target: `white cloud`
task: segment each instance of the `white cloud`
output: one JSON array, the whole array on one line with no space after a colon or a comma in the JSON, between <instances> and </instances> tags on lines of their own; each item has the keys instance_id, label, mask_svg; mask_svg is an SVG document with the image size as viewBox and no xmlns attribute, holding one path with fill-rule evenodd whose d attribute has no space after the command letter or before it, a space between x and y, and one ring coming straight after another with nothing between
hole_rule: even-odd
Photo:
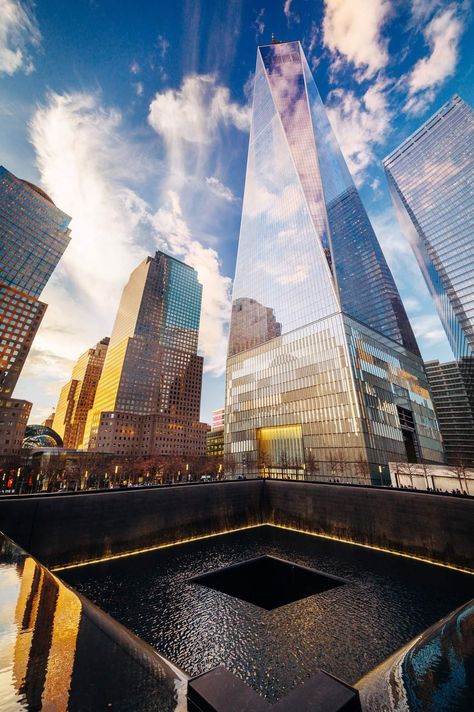
<instances>
[{"instance_id":1,"label":"white cloud","mask_svg":"<svg viewBox=\"0 0 474 712\"><path fill-rule=\"evenodd\" d=\"M384 143L389 132L392 115L390 110L386 92L387 84L386 80L378 79L372 83L359 100L352 90L336 89L329 93L327 100L327 112L332 126L348 164L349 169L356 181L360 182L364 171L375 158L374 151L375 147Z\"/></svg>"},{"instance_id":2,"label":"white cloud","mask_svg":"<svg viewBox=\"0 0 474 712\"><path fill-rule=\"evenodd\" d=\"M130 72L135 75L139 74L141 70L141 68L139 64L135 59L130 66Z\"/></svg>"},{"instance_id":3,"label":"white cloud","mask_svg":"<svg viewBox=\"0 0 474 712\"><path fill-rule=\"evenodd\" d=\"M444 330L439 319L436 315L419 315L411 318L411 322L416 338L423 342L425 346L432 346L432 345L444 343L446 338Z\"/></svg>"},{"instance_id":4,"label":"white cloud","mask_svg":"<svg viewBox=\"0 0 474 712\"><path fill-rule=\"evenodd\" d=\"M163 36L158 34L157 41L159 53L161 58L164 59L170 46L170 44L168 40Z\"/></svg>"},{"instance_id":5,"label":"white cloud","mask_svg":"<svg viewBox=\"0 0 474 712\"><path fill-rule=\"evenodd\" d=\"M257 40L259 36L262 35L265 29L265 24L263 20L263 16L265 12L265 8L261 8L257 15L254 23L252 27L255 29L256 33Z\"/></svg>"},{"instance_id":6,"label":"white cloud","mask_svg":"<svg viewBox=\"0 0 474 712\"><path fill-rule=\"evenodd\" d=\"M241 130L248 130L250 118L249 109L231 101L229 89L218 84L215 75L192 75L185 78L179 90L168 89L162 93L157 93L150 106L149 123L164 139L171 151L178 143L209 144L215 140L216 132L220 125L232 125Z\"/></svg>"},{"instance_id":7,"label":"white cloud","mask_svg":"<svg viewBox=\"0 0 474 712\"><path fill-rule=\"evenodd\" d=\"M133 86L137 95L138 96L142 96L144 92L144 86L143 82L138 82L134 84L133 85Z\"/></svg>"},{"instance_id":8,"label":"white cloud","mask_svg":"<svg viewBox=\"0 0 474 712\"><path fill-rule=\"evenodd\" d=\"M148 121L164 142L167 177L161 188L164 203L153 218L153 225L159 234L159 244L167 243L170 251L196 268L203 284L203 305L200 335L200 346L205 356L205 370L217 375L224 371L227 339L227 322L230 311L230 298L231 280L222 274L218 256L214 249L202 245L195 236L199 229L202 211L202 200L197 197L203 188L210 189L227 203L236 201L232 191L215 176L213 172L220 173L219 166L224 148L224 141L230 131L248 131L250 119L250 108L233 102L228 89L218 83L215 75L190 75L184 79L181 88L157 93L150 105Z\"/></svg>"},{"instance_id":9,"label":"white cloud","mask_svg":"<svg viewBox=\"0 0 474 712\"><path fill-rule=\"evenodd\" d=\"M26 374L37 365L44 365L44 353L55 353L57 360L57 375L68 378L67 360L74 360L86 349L110 332L121 291L131 271L145 255L137 244L142 207L138 198L124 185L128 167L139 160L121 135L121 117L118 111L103 109L96 96L82 93L59 95L51 92L44 105L37 108L31 121L30 132L42 185L58 206L71 217L72 239L52 277L41 297L49 306L35 341L35 347L25 369Z\"/></svg>"},{"instance_id":10,"label":"white cloud","mask_svg":"<svg viewBox=\"0 0 474 712\"><path fill-rule=\"evenodd\" d=\"M41 37L36 18L29 7L18 0L0 0L0 74L12 75L18 71L29 73L35 69L28 51L29 46L37 47L41 41Z\"/></svg>"},{"instance_id":11,"label":"white cloud","mask_svg":"<svg viewBox=\"0 0 474 712\"><path fill-rule=\"evenodd\" d=\"M423 113L435 97L435 89L444 83L444 81L454 74L458 59L458 51L460 38L464 30L464 22L456 4L452 4L432 18L423 31L424 39L430 50L429 56L420 58L403 82L408 84L408 99L404 107L406 112L415 115Z\"/></svg>"},{"instance_id":12,"label":"white cloud","mask_svg":"<svg viewBox=\"0 0 474 712\"><path fill-rule=\"evenodd\" d=\"M351 63L359 70L356 78L360 80L370 78L387 65L389 57L387 47L387 41L382 35L382 29L391 12L391 4L389 0L360 0L356 2L352 0L325 0L325 11L323 23L323 43L333 54L337 69L343 66L342 59Z\"/></svg>"},{"instance_id":13,"label":"white cloud","mask_svg":"<svg viewBox=\"0 0 474 712\"><path fill-rule=\"evenodd\" d=\"M200 337L200 348L205 358L205 371L218 375L224 372L227 324L230 307L231 279L222 275L218 255L214 250L201 244L194 236L181 207L180 194L164 186L159 210L142 199L131 185L130 165L140 167L140 175L149 175L150 165L124 131L120 112L102 106L98 96L82 93L62 95L51 93L44 105L37 108L31 123L30 131L42 184L58 206L71 216L72 239L42 296L49 305L24 375L42 372L48 377L50 369L46 362L66 381L70 362L105 335L110 334L121 292L132 270L149 252L152 243L196 268L204 287ZM180 128L185 132L193 125L203 146L203 156L210 148L210 137L204 133L205 118L211 116L210 126L216 132L221 125L246 126L246 109L228 100L228 92L206 77L204 82L208 91L198 92L199 117L189 117L183 103L186 91L173 97L185 114ZM180 141L194 145L173 128L168 135L167 117L162 116L163 122L157 123L165 134L166 161L169 168L180 167L173 160L173 150ZM202 176L202 186L212 190L228 203L235 199L230 189L207 172L208 181ZM159 182L161 165L157 160L154 166L155 177ZM53 366L48 354L56 354L57 360ZM208 90L209 83L215 87L214 94Z\"/></svg>"},{"instance_id":14,"label":"white cloud","mask_svg":"<svg viewBox=\"0 0 474 712\"><path fill-rule=\"evenodd\" d=\"M206 183L211 191L217 196L221 198L227 202L235 202L238 200L229 187L225 185L218 179L214 176L209 176L211 177L206 177Z\"/></svg>"},{"instance_id":15,"label":"white cloud","mask_svg":"<svg viewBox=\"0 0 474 712\"><path fill-rule=\"evenodd\" d=\"M287 19L288 25L293 23L297 24L300 23L300 18L291 8L293 0L285 0L284 4L283 11Z\"/></svg>"},{"instance_id":16,"label":"white cloud","mask_svg":"<svg viewBox=\"0 0 474 712\"><path fill-rule=\"evenodd\" d=\"M152 223L157 233L157 242L159 247L172 254L196 269L203 288L203 295L199 344L205 358L205 370L217 376L224 372L227 346L227 327L231 304L231 279L221 275L219 258L217 252L210 248L206 248L193 238L182 212L178 194L170 189L165 196L165 202L152 218Z\"/></svg>"}]
</instances>

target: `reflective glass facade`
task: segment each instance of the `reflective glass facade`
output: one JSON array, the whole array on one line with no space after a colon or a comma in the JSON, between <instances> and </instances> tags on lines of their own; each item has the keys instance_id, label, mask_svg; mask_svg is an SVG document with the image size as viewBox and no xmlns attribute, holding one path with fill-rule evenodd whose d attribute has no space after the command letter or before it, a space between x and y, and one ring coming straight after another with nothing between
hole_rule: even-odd
<instances>
[{"instance_id":1,"label":"reflective glass facade","mask_svg":"<svg viewBox=\"0 0 474 712\"><path fill-rule=\"evenodd\" d=\"M205 454L207 425L199 423L202 371L202 358L197 355L202 289L194 269L158 251L153 258L149 257L134 270L123 292L92 409L88 416L84 438L84 447L123 454L147 454L152 453L175 454Z\"/></svg>"},{"instance_id":2,"label":"reflective glass facade","mask_svg":"<svg viewBox=\"0 0 474 712\"><path fill-rule=\"evenodd\" d=\"M474 365L463 359L459 363L455 361L442 363L437 360L426 362L425 366L435 406L448 464L455 466L474 466Z\"/></svg>"},{"instance_id":3,"label":"reflective glass facade","mask_svg":"<svg viewBox=\"0 0 474 712\"><path fill-rule=\"evenodd\" d=\"M415 254L435 303L456 359L474 356L474 199L472 186L474 182L474 111L457 95L448 102L416 132L408 138L383 161L392 198L401 224Z\"/></svg>"},{"instance_id":4,"label":"reflective glass facade","mask_svg":"<svg viewBox=\"0 0 474 712\"><path fill-rule=\"evenodd\" d=\"M102 371L110 339L106 337L93 347L80 356L73 369L71 379L65 384L61 390L51 427L60 435L66 448L75 449L82 443L88 413L93 405L98 384Z\"/></svg>"},{"instance_id":5,"label":"reflective glass facade","mask_svg":"<svg viewBox=\"0 0 474 712\"><path fill-rule=\"evenodd\" d=\"M37 300L70 241L69 217L55 206L47 195L34 185L17 178L6 169L0 165L0 394L8 397L12 393L46 309L46 305Z\"/></svg>"},{"instance_id":6,"label":"reflective glass facade","mask_svg":"<svg viewBox=\"0 0 474 712\"><path fill-rule=\"evenodd\" d=\"M335 471L334 461L345 462L345 472L363 470L368 480L368 462L373 473L392 459L415 458L442 459L439 434L416 341L395 285L371 225L338 146L299 43L293 42L258 48L246 181L233 298L227 369L226 414L226 452L242 463L257 458L266 470L265 459L289 459L294 469L316 459L325 475ZM361 358L361 349L376 361ZM400 385L404 397L394 391ZM372 374L378 358L379 370Z\"/></svg>"}]
</instances>

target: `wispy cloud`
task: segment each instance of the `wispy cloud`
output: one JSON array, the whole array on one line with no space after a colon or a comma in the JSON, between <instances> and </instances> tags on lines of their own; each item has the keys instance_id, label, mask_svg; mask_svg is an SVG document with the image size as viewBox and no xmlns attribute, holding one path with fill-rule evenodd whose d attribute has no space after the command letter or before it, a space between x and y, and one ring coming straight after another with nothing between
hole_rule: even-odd
<instances>
[{"instance_id":1,"label":"wispy cloud","mask_svg":"<svg viewBox=\"0 0 474 712\"><path fill-rule=\"evenodd\" d=\"M424 39L430 50L430 54L417 61L415 65L406 77L402 78L401 85L408 85L408 99L404 107L406 112L414 115L418 115L424 112L434 99L437 90L448 78L454 74L459 57L459 42L465 26L462 4L458 5L454 3L435 15L426 26L423 32Z\"/></svg>"},{"instance_id":2,"label":"wispy cloud","mask_svg":"<svg viewBox=\"0 0 474 712\"><path fill-rule=\"evenodd\" d=\"M214 193L217 197L221 198L227 202L237 202L238 198L235 196L230 188L222 183L219 179L214 176L209 176L211 177L206 177L206 183L213 194Z\"/></svg>"},{"instance_id":3,"label":"wispy cloud","mask_svg":"<svg viewBox=\"0 0 474 712\"><path fill-rule=\"evenodd\" d=\"M292 10L292 6L293 0L284 0L283 11L287 19L288 25L289 26L292 24L300 24L300 19L299 15Z\"/></svg>"},{"instance_id":4,"label":"wispy cloud","mask_svg":"<svg viewBox=\"0 0 474 712\"><path fill-rule=\"evenodd\" d=\"M384 143L390 130L392 115L386 91L388 81L381 79L374 81L360 98L352 90L336 89L329 93L327 100L327 111L332 125L351 172L357 183L361 181L365 170L375 160L375 148Z\"/></svg>"},{"instance_id":5,"label":"wispy cloud","mask_svg":"<svg viewBox=\"0 0 474 712\"><path fill-rule=\"evenodd\" d=\"M359 3L352 0L325 0L325 6L323 24L323 42L332 55L333 59L333 69L340 69L348 62L354 65L357 70L356 79L362 80L372 77L388 64L389 57L388 50L388 41L383 35L383 28L391 12L391 4L389 0L365 0Z\"/></svg>"},{"instance_id":6,"label":"wispy cloud","mask_svg":"<svg viewBox=\"0 0 474 712\"><path fill-rule=\"evenodd\" d=\"M130 68L130 72L135 75L139 74L141 72L141 68L139 63L135 60L131 63Z\"/></svg>"},{"instance_id":7,"label":"wispy cloud","mask_svg":"<svg viewBox=\"0 0 474 712\"><path fill-rule=\"evenodd\" d=\"M41 41L41 35L36 18L30 6L17 0L0 0L0 74L12 75L20 71L26 73L33 72L34 66L30 54L31 48L38 47Z\"/></svg>"},{"instance_id":8,"label":"wispy cloud","mask_svg":"<svg viewBox=\"0 0 474 712\"><path fill-rule=\"evenodd\" d=\"M196 229L199 233L201 203L197 198L203 189L210 190L223 201L230 204L237 201L231 190L213 172L221 160L225 137L229 131L248 131L250 116L249 107L232 101L228 88L218 83L216 75L193 75L184 78L181 88L157 93L150 105L149 123L161 138L164 144L167 175L161 186L163 204L153 217L153 225L163 240L168 240L169 247L174 253L196 268L203 284L203 306L200 345L206 356L205 367L211 373L220 374L224 371L228 316L230 312L231 282L222 272L218 254L210 247L204 247L195 237Z\"/></svg>"},{"instance_id":9,"label":"wispy cloud","mask_svg":"<svg viewBox=\"0 0 474 712\"><path fill-rule=\"evenodd\" d=\"M265 8L261 8L258 12L256 16L255 20L252 26L256 33L256 39L258 39L263 33L265 29L265 24L263 18L265 12Z\"/></svg>"},{"instance_id":10,"label":"wispy cloud","mask_svg":"<svg viewBox=\"0 0 474 712\"><path fill-rule=\"evenodd\" d=\"M202 171L210 150L217 138L220 130L231 125L242 131L248 130L250 119L250 109L231 101L229 89L219 84L215 75L192 75L185 78L180 90L169 89L156 94L150 105L148 121L164 141L166 149L166 158L170 171L170 179L173 186L182 185L190 174Z\"/></svg>"},{"instance_id":11,"label":"wispy cloud","mask_svg":"<svg viewBox=\"0 0 474 712\"><path fill-rule=\"evenodd\" d=\"M134 83L133 86L138 97L139 96L143 96L144 92L144 86L143 82L136 82L138 83Z\"/></svg>"},{"instance_id":12,"label":"wispy cloud","mask_svg":"<svg viewBox=\"0 0 474 712\"><path fill-rule=\"evenodd\" d=\"M222 374L225 366L227 343L226 334L230 310L231 288L231 279L222 275L219 257L215 250L205 247L193 237L182 211L179 196L175 191L169 190L165 195L163 204L151 219L157 234L157 245L195 268L203 287L203 294L199 345L205 357L205 370L216 375Z\"/></svg>"}]
</instances>

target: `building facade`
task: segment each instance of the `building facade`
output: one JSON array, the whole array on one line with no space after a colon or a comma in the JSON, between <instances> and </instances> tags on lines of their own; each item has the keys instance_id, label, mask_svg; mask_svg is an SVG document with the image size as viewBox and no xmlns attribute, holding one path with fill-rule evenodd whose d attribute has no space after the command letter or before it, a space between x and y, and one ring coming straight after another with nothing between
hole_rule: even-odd
<instances>
[{"instance_id":1,"label":"building facade","mask_svg":"<svg viewBox=\"0 0 474 712\"><path fill-rule=\"evenodd\" d=\"M9 419L13 411L24 412L32 405L12 407L7 402L12 394L46 309L46 304L42 303L38 298L67 246L70 240L69 217L55 206L49 197L40 189L28 182L18 178L0 165L0 397L4 405L0 406L0 419ZM0 454L9 452L12 444L0 439ZM13 441L18 442L19 434ZM23 414L19 421L23 422Z\"/></svg>"},{"instance_id":2,"label":"building facade","mask_svg":"<svg viewBox=\"0 0 474 712\"><path fill-rule=\"evenodd\" d=\"M474 467L474 418L473 401L466 386L468 380L462 370L463 362L459 363L455 361L442 363L437 360L425 362L425 367L428 377L440 428L448 464L455 466L461 465Z\"/></svg>"},{"instance_id":3,"label":"building facade","mask_svg":"<svg viewBox=\"0 0 474 712\"><path fill-rule=\"evenodd\" d=\"M88 415L83 444L88 449L128 455L205 455L207 425L199 421L203 360L197 355L202 289L194 269L160 251L153 257L148 257L133 272L123 292L93 406Z\"/></svg>"},{"instance_id":4,"label":"building facade","mask_svg":"<svg viewBox=\"0 0 474 712\"><path fill-rule=\"evenodd\" d=\"M401 225L411 245L434 301L456 360L473 357L474 353L474 203L472 195L472 187L474 180L474 110L456 95L413 134L409 137L383 161L393 202Z\"/></svg>"},{"instance_id":5,"label":"building facade","mask_svg":"<svg viewBox=\"0 0 474 712\"><path fill-rule=\"evenodd\" d=\"M88 412L92 408L98 384L102 371L110 338L104 337L100 342L80 356L73 369L71 379L65 384L61 390L51 427L60 435L66 448L75 449L79 447L83 441Z\"/></svg>"},{"instance_id":6,"label":"building facade","mask_svg":"<svg viewBox=\"0 0 474 712\"><path fill-rule=\"evenodd\" d=\"M224 421L225 409L223 408L212 410L212 421L211 428L207 433L207 454L209 457L224 458Z\"/></svg>"},{"instance_id":7,"label":"building facade","mask_svg":"<svg viewBox=\"0 0 474 712\"><path fill-rule=\"evenodd\" d=\"M273 44L258 48L246 179L232 307L226 385L225 450L245 472L248 463L258 461L261 472L274 474L285 470L303 476L309 471L340 479L358 477L359 481L388 479L388 461L405 459L443 461L442 445L419 350L395 283L336 141L299 42Z\"/></svg>"}]
</instances>

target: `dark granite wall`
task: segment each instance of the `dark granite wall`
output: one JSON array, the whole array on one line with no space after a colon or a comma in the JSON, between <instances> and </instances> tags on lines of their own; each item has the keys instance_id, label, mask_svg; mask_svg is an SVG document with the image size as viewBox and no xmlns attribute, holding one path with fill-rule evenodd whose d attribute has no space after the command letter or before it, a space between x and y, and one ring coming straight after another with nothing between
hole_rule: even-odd
<instances>
[{"instance_id":1,"label":"dark granite wall","mask_svg":"<svg viewBox=\"0 0 474 712\"><path fill-rule=\"evenodd\" d=\"M335 536L474 569L474 499L364 487L276 481L250 480L239 482L212 483L97 493L15 497L9 496L0 497L0 530L50 567L97 558L192 537L267 522Z\"/></svg>"},{"instance_id":2,"label":"dark granite wall","mask_svg":"<svg viewBox=\"0 0 474 712\"><path fill-rule=\"evenodd\" d=\"M263 490L261 481L212 483L91 493L15 497L11 496L0 498L0 530L49 567L99 558L109 555L176 541L199 535L216 533L262 522L262 506Z\"/></svg>"},{"instance_id":3,"label":"dark granite wall","mask_svg":"<svg viewBox=\"0 0 474 712\"><path fill-rule=\"evenodd\" d=\"M265 502L266 518L268 522L334 536L464 567L474 569L474 499L398 490L277 481L265 481Z\"/></svg>"}]
</instances>

